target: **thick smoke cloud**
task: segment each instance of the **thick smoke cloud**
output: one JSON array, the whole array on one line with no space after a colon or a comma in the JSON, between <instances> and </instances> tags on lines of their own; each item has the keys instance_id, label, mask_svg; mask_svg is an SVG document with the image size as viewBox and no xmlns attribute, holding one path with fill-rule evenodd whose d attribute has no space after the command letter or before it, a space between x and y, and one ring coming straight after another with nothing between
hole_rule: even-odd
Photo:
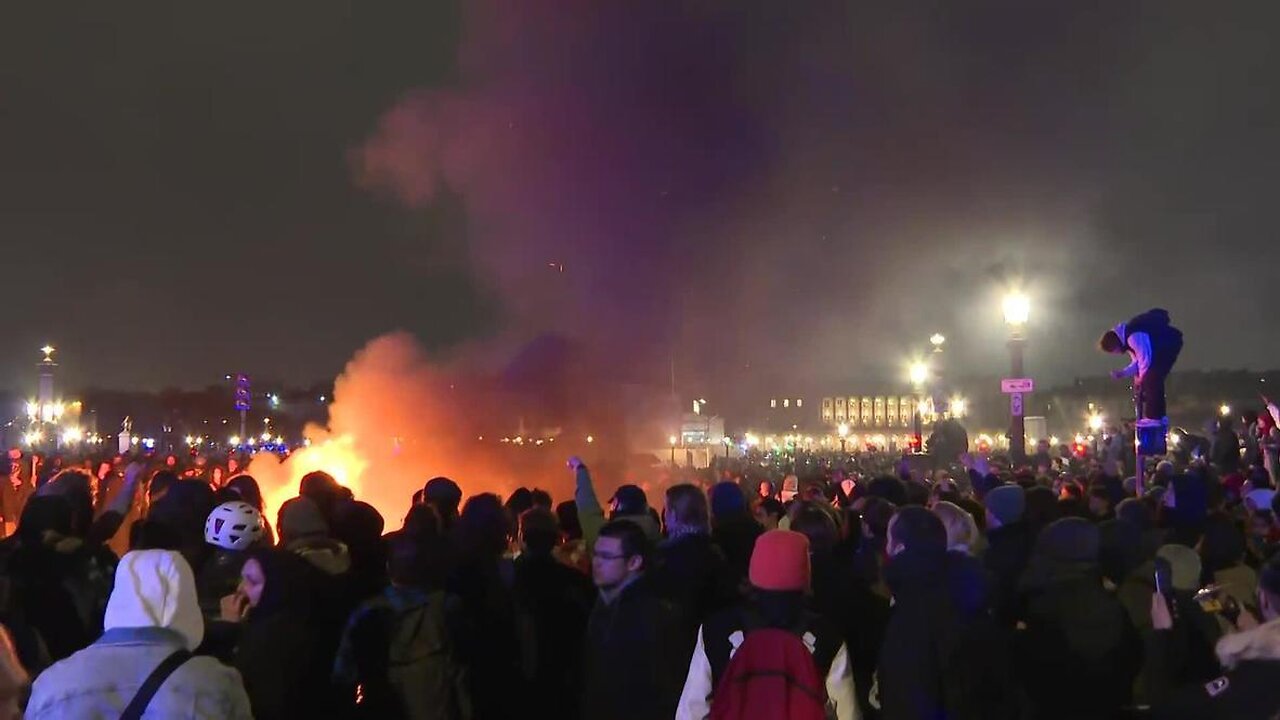
<instances>
[{"instance_id":1,"label":"thick smoke cloud","mask_svg":"<svg viewBox=\"0 0 1280 720\"><path fill-rule=\"evenodd\" d=\"M1175 30L1198 12L1191 3L1165 3L1152 18L1115 5L1050 7L997 0L963 4L549 2L517 4L479 0L465 4L456 83L408 91L352 157L359 183L412 209L431 206L446 188L462 197L469 217L469 241L484 282L503 299L509 329L519 335L555 328L591 339L626 359L617 370L649 379L663 375L673 355L684 389L793 386L795 376L829 383L859 377L896 378L903 359L937 329L947 333L956 366L984 374L1003 363L997 296L1006 285L1025 282L1037 303L1030 362L1044 377L1081 375L1107 367L1090 345L1097 328L1152 304L1165 304L1195 332L1195 303L1132 269L1150 262L1149 240L1248 222L1250 210L1224 208L1190 227L1170 215L1170 201L1206 183L1155 160L1190 142L1239 159L1252 153L1211 132L1222 125L1198 111L1180 125L1165 119L1214 102L1215 84L1178 61L1184 47L1242 43L1224 55L1236 66L1275 62L1256 34L1230 23L1219 40L1191 40ZM1163 257L1158 266L1174 267L1186 258ZM1274 112L1274 92L1259 106Z\"/></svg>"}]
</instances>

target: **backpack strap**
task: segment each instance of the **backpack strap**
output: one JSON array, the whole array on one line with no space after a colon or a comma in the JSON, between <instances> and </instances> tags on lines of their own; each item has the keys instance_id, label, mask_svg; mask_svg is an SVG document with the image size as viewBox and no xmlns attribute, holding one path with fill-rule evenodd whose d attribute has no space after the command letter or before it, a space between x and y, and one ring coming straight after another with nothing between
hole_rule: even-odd
<instances>
[{"instance_id":1,"label":"backpack strap","mask_svg":"<svg viewBox=\"0 0 1280 720\"><path fill-rule=\"evenodd\" d=\"M193 656L187 649L179 649L163 659L147 677L120 717L120 720L140 720L143 714L158 691L171 674Z\"/></svg>"}]
</instances>

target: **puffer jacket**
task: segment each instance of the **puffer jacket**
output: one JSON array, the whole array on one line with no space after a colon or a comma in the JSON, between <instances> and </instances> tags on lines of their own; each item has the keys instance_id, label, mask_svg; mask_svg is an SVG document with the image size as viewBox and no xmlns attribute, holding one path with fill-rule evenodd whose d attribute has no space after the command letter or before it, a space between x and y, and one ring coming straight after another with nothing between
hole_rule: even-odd
<instances>
[{"instance_id":1,"label":"puffer jacket","mask_svg":"<svg viewBox=\"0 0 1280 720\"><path fill-rule=\"evenodd\" d=\"M81 720L118 718L151 671L165 658L184 645L179 633L163 628L116 628L108 631L92 645L48 669L36 679L25 717L31 720L74 718ZM196 656L180 666L162 685L150 704L143 718L251 718L250 707L239 673L210 657Z\"/></svg>"},{"instance_id":2,"label":"puffer jacket","mask_svg":"<svg viewBox=\"0 0 1280 720\"><path fill-rule=\"evenodd\" d=\"M193 572L179 553L160 550L132 551L122 559L117 570L115 586L106 610L106 631L95 643L50 667L35 680L26 718L117 719L148 677L163 660L177 650L193 651L201 642L205 631L197 600ZM239 674L210 657L196 656L181 664L163 683L145 711L145 718L251 718L250 703Z\"/></svg>"}]
</instances>

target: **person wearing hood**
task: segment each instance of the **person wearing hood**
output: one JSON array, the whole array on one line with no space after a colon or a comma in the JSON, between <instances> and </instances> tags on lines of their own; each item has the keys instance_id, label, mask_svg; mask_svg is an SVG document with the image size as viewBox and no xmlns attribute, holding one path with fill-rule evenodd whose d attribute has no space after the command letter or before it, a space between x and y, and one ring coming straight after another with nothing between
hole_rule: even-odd
<instances>
[{"instance_id":1,"label":"person wearing hood","mask_svg":"<svg viewBox=\"0 0 1280 720\"><path fill-rule=\"evenodd\" d=\"M746 578L750 560L755 541L765 530L752 515L747 504L747 499L738 484L732 481L722 481L711 488L710 495L712 538L723 551L733 574L734 587L740 585Z\"/></svg>"},{"instance_id":2,"label":"person wearing hood","mask_svg":"<svg viewBox=\"0 0 1280 720\"><path fill-rule=\"evenodd\" d=\"M1167 310L1156 308L1117 325L1104 333L1099 341L1099 349L1110 354L1128 354L1132 359L1128 366L1111 374L1116 379L1133 377L1139 403L1140 415L1137 426L1168 424L1165 395L1165 381L1177 360L1183 345L1182 333L1171 325Z\"/></svg>"},{"instance_id":3,"label":"person wearing hood","mask_svg":"<svg viewBox=\"0 0 1280 720\"><path fill-rule=\"evenodd\" d=\"M1256 594L1258 618L1248 611L1242 612L1238 620L1238 631L1224 637L1217 642L1216 655L1221 667L1220 675L1210 680L1191 683L1172 691L1153 704L1151 716L1157 720L1270 720L1280 713L1280 694L1276 691L1280 682L1280 559L1274 559L1263 569ZM1158 634L1170 632L1180 620L1170 609L1162 595L1155 593L1151 599L1152 623ZM1161 671L1168 671L1167 655L1155 656Z\"/></svg>"},{"instance_id":4,"label":"person wearing hood","mask_svg":"<svg viewBox=\"0 0 1280 720\"><path fill-rule=\"evenodd\" d=\"M1202 585L1218 585L1241 606L1252 604L1256 596L1259 577L1254 569L1245 564L1246 541L1243 529L1238 521L1223 513L1210 514L1205 526L1204 533L1197 549L1203 564ZM1219 617L1224 630L1228 629L1226 619Z\"/></svg>"},{"instance_id":5,"label":"person wearing hood","mask_svg":"<svg viewBox=\"0 0 1280 720\"><path fill-rule=\"evenodd\" d=\"M466 690L466 670L457 653L458 614L457 599L443 592L444 576L447 565L448 545L440 534L418 535L397 531L388 537L388 568L390 583L380 596L363 601L349 620L333 668L333 677L351 717L384 720L465 720L472 717L470 698Z\"/></svg>"},{"instance_id":6,"label":"person wearing hood","mask_svg":"<svg viewBox=\"0 0 1280 720\"><path fill-rule=\"evenodd\" d=\"M557 560L554 551L560 543L561 531L555 514L536 506L519 516L519 532L522 552L515 560L515 581L513 589L521 626L522 674L528 684L527 709L535 717L576 718L580 703L579 695L583 661L582 654L587 620L595 598L595 589L589 576Z\"/></svg>"},{"instance_id":7,"label":"person wearing hood","mask_svg":"<svg viewBox=\"0 0 1280 720\"><path fill-rule=\"evenodd\" d=\"M336 507L331 525L336 539L348 548L351 561L352 588L355 597L362 601L380 594L387 584L387 558L383 535L385 524L384 517L371 505L363 501L350 500L341 502Z\"/></svg>"},{"instance_id":8,"label":"person wearing hood","mask_svg":"<svg viewBox=\"0 0 1280 720\"><path fill-rule=\"evenodd\" d=\"M1161 503L1158 509L1158 517L1160 526L1168 531L1167 541L1180 543L1192 548L1198 543L1207 518L1209 505L1207 482L1203 474L1195 470L1174 476L1171 480L1170 484L1161 497Z\"/></svg>"},{"instance_id":9,"label":"person wearing hood","mask_svg":"<svg viewBox=\"0 0 1280 720\"><path fill-rule=\"evenodd\" d=\"M450 593L458 597L462 605L459 657L468 668L468 688L476 719L515 717L517 701L523 694L520 660L519 627L513 590L515 571L513 562L505 556L510 536L510 520L499 496L487 493L469 497L451 533L456 556L447 587Z\"/></svg>"},{"instance_id":10,"label":"person wearing hood","mask_svg":"<svg viewBox=\"0 0 1280 720\"><path fill-rule=\"evenodd\" d=\"M300 496L285 502L280 508L277 525L280 533L280 547L304 559L318 570L334 578L346 575L351 568L351 557L347 546L331 537L329 522L319 506L309 498Z\"/></svg>"},{"instance_id":11,"label":"person wearing hood","mask_svg":"<svg viewBox=\"0 0 1280 720\"><path fill-rule=\"evenodd\" d=\"M1023 704L1010 676L1007 635L991 620L986 599L985 574L977 561L965 554L948 552L946 530L940 518L925 508L910 506L898 510L888 527L886 578L894 599L880 654L871 700L887 720L952 717L1017 718Z\"/></svg>"},{"instance_id":12,"label":"person wearing hood","mask_svg":"<svg viewBox=\"0 0 1280 720\"><path fill-rule=\"evenodd\" d=\"M1143 655L1140 640L1122 604L1104 588L1099 563L1101 536L1097 526L1082 518L1064 518L1051 523L1039 535L1021 583L1024 629L1018 633L1016 648L1017 664L1037 718L1112 718L1131 702L1133 689ZM1079 692L1073 688L1088 688L1089 692Z\"/></svg>"},{"instance_id":13,"label":"person wearing hood","mask_svg":"<svg viewBox=\"0 0 1280 720\"><path fill-rule=\"evenodd\" d=\"M33 720L71 718L120 718L135 701L149 717L251 719L249 699L238 672L209 657L190 655L203 639L204 624L197 601L194 574L180 554L171 551L146 550L130 552L121 560L106 613L105 632L95 643L44 671L35 681L25 717ZM142 696L143 689L151 692L151 697Z\"/></svg>"},{"instance_id":14,"label":"person wearing hood","mask_svg":"<svg viewBox=\"0 0 1280 720\"><path fill-rule=\"evenodd\" d=\"M993 581L992 600L996 618L1011 628L1015 624L1017 613L1017 589L1019 580L1027 565L1033 537L1024 517L1026 506L1026 492L1019 485L1002 485L989 490L984 499L987 532L986 537L987 547L982 560Z\"/></svg>"},{"instance_id":15,"label":"person wearing hood","mask_svg":"<svg viewBox=\"0 0 1280 720\"><path fill-rule=\"evenodd\" d=\"M731 605L738 599L732 572L724 555L711 539L707 498L700 487L690 484L681 484L667 488L664 515L666 538L657 548L655 568L648 574L652 588L678 608L684 621L688 653L692 653L698 627L713 613ZM688 661L687 655L674 661L683 663Z\"/></svg>"},{"instance_id":16,"label":"person wearing hood","mask_svg":"<svg viewBox=\"0 0 1280 720\"><path fill-rule=\"evenodd\" d=\"M26 505L16 533L17 545L7 562L6 572L13 583L17 609L28 624L43 637L50 660L60 660L87 646L100 634L116 565L115 556L103 548L87 546L82 538L74 534L75 511L66 497L58 494L35 495Z\"/></svg>"},{"instance_id":17,"label":"person wearing hood","mask_svg":"<svg viewBox=\"0 0 1280 720\"><path fill-rule=\"evenodd\" d=\"M430 479L425 485L421 493L422 502L435 508L442 527L446 532L450 530L458 518L460 506L463 498L463 494L459 486L452 479L443 476Z\"/></svg>"},{"instance_id":18,"label":"person wearing hood","mask_svg":"<svg viewBox=\"0 0 1280 720\"><path fill-rule=\"evenodd\" d=\"M333 651L329 646L327 627L322 633L316 627L314 570L306 561L294 554L274 549L254 548L242 566L241 582L235 593L222 600L221 622L234 625L234 649L230 662L242 674L255 719L266 720L274 718L319 717L326 715L336 698L329 681Z\"/></svg>"}]
</instances>

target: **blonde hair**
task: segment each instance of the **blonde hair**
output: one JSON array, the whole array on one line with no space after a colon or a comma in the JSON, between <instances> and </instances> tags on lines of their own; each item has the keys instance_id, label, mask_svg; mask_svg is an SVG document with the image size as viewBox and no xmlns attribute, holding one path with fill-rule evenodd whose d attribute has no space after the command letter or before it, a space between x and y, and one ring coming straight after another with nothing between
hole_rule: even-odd
<instances>
[{"instance_id":1,"label":"blonde hair","mask_svg":"<svg viewBox=\"0 0 1280 720\"><path fill-rule=\"evenodd\" d=\"M957 505L948 501L939 501L931 509L941 520L946 530L948 549L962 549L971 554L979 538L979 533L975 520L969 512Z\"/></svg>"}]
</instances>

